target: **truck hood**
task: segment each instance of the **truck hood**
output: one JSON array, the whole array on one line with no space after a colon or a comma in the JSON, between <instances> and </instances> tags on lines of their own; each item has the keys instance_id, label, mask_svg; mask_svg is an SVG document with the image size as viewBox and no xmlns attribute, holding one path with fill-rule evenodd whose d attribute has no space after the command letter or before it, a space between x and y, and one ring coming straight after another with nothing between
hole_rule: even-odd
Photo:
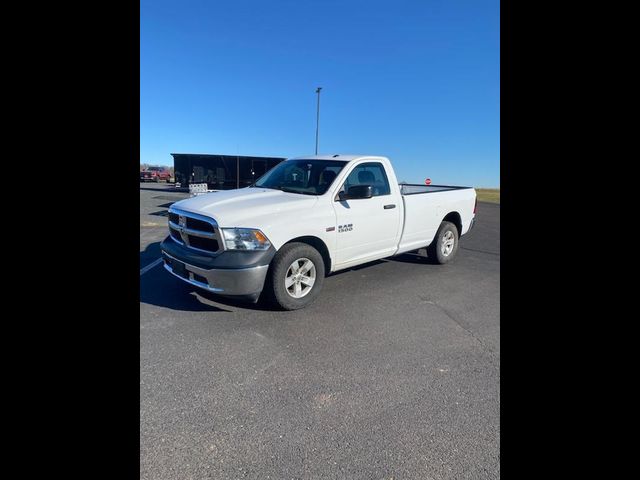
<instances>
[{"instance_id":1,"label":"truck hood","mask_svg":"<svg viewBox=\"0 0 640 480\"><path fill-rule=\"evenodd\" d=\"M313 207L318 200L316 196L297 194L271 189L249 187L239 189L214 192L200 195L174 203L172 207L186 211L212 217L220 227L237 227L262 228L272 223L277 215L298 211L303 212Z\"/></svg>"}]
</instances>

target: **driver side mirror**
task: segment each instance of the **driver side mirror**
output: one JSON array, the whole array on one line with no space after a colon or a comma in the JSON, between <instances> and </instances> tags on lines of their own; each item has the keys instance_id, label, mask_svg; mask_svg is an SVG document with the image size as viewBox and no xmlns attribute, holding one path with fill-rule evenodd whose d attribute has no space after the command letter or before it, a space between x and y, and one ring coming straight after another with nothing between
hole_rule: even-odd
<instances>
[{"instance_id":1,"label":"driver side mirror","mask_svg":"<svg viewBox=\"0 0 640 480\"><path fill-rule=\"evenodd\" d=\"M373 187L370 185L356 185L349 187L346 193L342 191L339 193L339 197L340 201L352 199L365 199L372 198L373 194Z\"/></svg>"}]
</instances>

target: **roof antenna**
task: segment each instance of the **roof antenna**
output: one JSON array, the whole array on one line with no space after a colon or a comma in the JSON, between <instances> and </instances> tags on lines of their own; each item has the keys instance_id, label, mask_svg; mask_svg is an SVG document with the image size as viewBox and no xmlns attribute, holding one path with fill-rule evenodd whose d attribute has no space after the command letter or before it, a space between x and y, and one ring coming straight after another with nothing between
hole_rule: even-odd
<instances>
[{"instance_id":1,"label":"roof antenna","mask_svg":"<svg viewBox=\"0 0 640 480\"><path fill-rule=\"evenodd\" d=\"M339 154L335 154L334 156L333 154L333 158L335 158L339 156Z\"/></svg>"}]
</instances>

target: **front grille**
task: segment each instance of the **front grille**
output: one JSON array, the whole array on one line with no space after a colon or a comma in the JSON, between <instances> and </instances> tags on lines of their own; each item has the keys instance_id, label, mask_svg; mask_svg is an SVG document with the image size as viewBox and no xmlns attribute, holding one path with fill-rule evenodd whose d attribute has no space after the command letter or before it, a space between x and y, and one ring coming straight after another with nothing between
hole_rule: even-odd
<instances>
[{"instance_id":1,"label":"front grille","mask_svg":"<svg viewBox=\"0 0 640 480\"><path fill-rule=\"evenodd\" d=\"M177 225L179 224L179 215L175 213L171 212L169 212L169 220Z\"/></svg>"},{"instance_id":2,"label":"front grille","mask_svg":"<svg viewBox=\"0 0 640 480\"><path fill-rule=\"evenodd\" d=\"M218 251L219 247L218 241L216 239L212 239L194 236L195 235L189 235L189 246L203 250L214 252Z\"/></svg>"},{"instance_id":3,"label":"front grille","mask_svg":"<svg viewBox=\"0 0 640 480\"><path fill-rule=\"evenodd\" d=\"M209 220L205 217L177 210L179 211L169 211L168 215L169 219L169 228L170 236L176 241L183 244L187 247L211 253L218 253L221 249L221 245L217 225L213 219ZM180 222L181 218L183 222L181 226Z\"/></svg>"},{"instance_id":4,"label":"front grille","mask_svg":"<svg viewBox=\"0 0 640 480\"><path fill-rule=\"evenodd\" d=\"M182 239L180 233L174 229L172 228L170 228L170 234L173 239L181 243L182 243Z\"/></svg>"},{"instance_id":5,"label":"front grille","mask_svg":"<svg viewBox=\"0 0 640 480\"><path fill-rule=\"evenodd\" d=\"M196 218L186 217L186 224L187 228L195 230L202 231L210 233L214 233L214 228L212 224L206 221L195 219Z\"/></svg>"}]
</instances>

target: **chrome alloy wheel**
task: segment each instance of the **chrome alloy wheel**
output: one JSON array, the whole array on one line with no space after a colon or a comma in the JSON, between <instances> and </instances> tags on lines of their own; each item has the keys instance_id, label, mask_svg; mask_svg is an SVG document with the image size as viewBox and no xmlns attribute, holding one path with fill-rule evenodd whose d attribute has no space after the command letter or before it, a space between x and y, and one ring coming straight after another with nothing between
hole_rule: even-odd
<instances>
[{"instance_id":1,"label":"chrome alloy wheel","mask_svg":"<svg viewBox=\"0 0 640 480\"><path fill-rule=\"evenodd\" d=\"M294 261L289 267L285 276L285 288L290 296L297 299L305 296L311 291L316 279L316 269L314 263L310 260L306 258L301 258Z\"/></svg>"},{"instance_id":2,"label":"chrome alloy wheel","mask_svg":"<svg viewBox=\"0 0 640 480\"><path fill-rule=\"evenodd\" d=\"M441 247L441 251L442 255L446 257L450 255L454 247L455 243L455 238L454 234L451 230L447 230L444 234L442 238Z\"/></svg>"}]
</instances>

